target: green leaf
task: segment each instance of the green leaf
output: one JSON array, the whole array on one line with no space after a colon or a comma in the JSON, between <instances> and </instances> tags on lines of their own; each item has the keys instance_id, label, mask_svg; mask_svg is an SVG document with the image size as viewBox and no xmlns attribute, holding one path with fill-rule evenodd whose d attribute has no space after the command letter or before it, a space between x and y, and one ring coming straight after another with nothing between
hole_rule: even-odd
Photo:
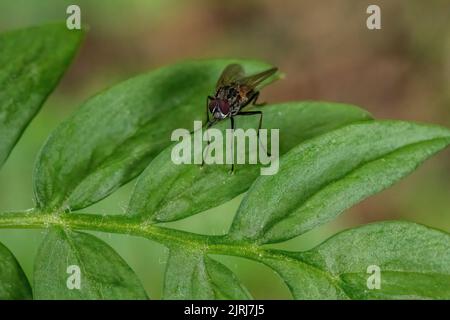
<instances>
[{"instance_id":1,"label":"green leaf","mask_svg":"<svg viewBox=\"0 0 450 320\"><path fill-rule=\"evenodd\" d=\"M345 210L363 199L388 187L417 168L423 161L444 148L450 143L450 130L441 127L397 121L375 121L349 125L308 141L293 149L280 159L280 169L277 175L259 177L252 186L242 202L230 230L230 237L236 240L256 241L260 243L278 242L292 238L329 221Z\"/></svg>"},{"instance_id":2,"label":"green leaf","mask_svg":"<svg viewBox=\"0 0 450 320\"><path fill-rule=\"evenodd\" d=\"M450 235L424 226L408 222L389 221L380 223L374 223L339 233L312 250L302 253L290 254L292 259L309 264L322 271L330 274L350 299L450 299ZM372 284L373 279L368 279L375 273L369 266L376 266L380 268L380 289L373 288L369 290L368 283Z\"/></svg>"},{"instance_id":3,"label":"green leaf","mask_svg":"<svg viewBox=\"0 0 450 320\"><path fill-rule=\"evenodd\" d=\"M88 234L55 228L50 229L39 250L35 261L34 282L34 299L147 299L147 296L138 278L124 260L108 245L96 237ZM76 280L80 279L78 288Z\"/></svg>"},{"instance_id":4,"label":"green leaf","mask_svg":"<svg viewBox=\"0 0 450 320\"><path fill-rule=\"evenodd\" d=\"M31 288L25 274L13 254L0 242L0 300L8 300L31 299L32 297Z\"/></svg>"},{"instance_id":5,"label":"green leaf","mask_svg":"<svg viewBox=\"0 0 450 320\"><path fill-rule=\"evenodd\" d=\"M247 299L252 299L246 288L241 284L237 278L227 267L206 255L202 252L174 246L171 246L165 277L163 299L232 299L238 300Z\"/></svg>"},{"instance_id":6,"label":"green leaf","mask_svg":"<svg viewBox=\"0 0 450 320\"><path fill-rule=\"evenodd\" d=\"M205 117L206 96L212 93L219 74L228 63L238 62L244 65L248 73L252 73L267 68L268 64L252 61L226 60L205 60L184 62L162 68L133 78L119 84L90 99L68 119L53 132L40 152L34 171L34 184L36 203L41 210L54 211L83 208L105 197L140 173L157 153L170 144L171 132L177 128L192 128L194 119L200 120Z\"/></svg>"},{"instance_id":7,"label":"green leaf","mask_svg":"<svg viewBox=\"0 0 450 320\"><path fill-rule=\"evenodd\" d=\"M83 31L69 31L64 24L52 24L4 33L0 35L0 162L0 166L5 162L12 149L31 120L37 113L47 97L53 90L74 56L83 36Z\"/></svg>"},{"instance_id":8,"label":"green leaf","mask_svg":"<svg viewBox=\"0 0 450 320\"><path fill-rule=\"evenodd\" d=\"M273 256L261 256L258 260L271 268L283 279L290 291L294 299L301 300L324 299L328 300L343 299L349 299L344 291L339 285L338 280L328 273L304 262L296 257L293 252L277 251L273 251Z\"/></svg>"},{"instance_id":9,"label":"green leaf","mask_svg":"<svg viewBox=\"0 0 450 320\"><path fill-rule=\"evenodd\" d=\"M162 222L175 220L198 213L221 204L246 191L254 180L260 175L260 165L237 165L235 174L229 175L230 165L205 165L202 169L199 164L186 165L176 165L171 160L172 144L156 157L138 179L128 209L128 215L138 216L154 222ZM365 111L353 106L335 103L317 102L293 102L266 106L257 109L264 111L263 129L280 129L280 154L284 153L302 141L344 125L357 121L370 119L370 115ZM258 118L239 117L235 118L237 128L257 128ZM218 127L223 130L229 126L229 121L225 121ZM246 157L248 159L248 151Z\"/></svg>"}]
</instances>

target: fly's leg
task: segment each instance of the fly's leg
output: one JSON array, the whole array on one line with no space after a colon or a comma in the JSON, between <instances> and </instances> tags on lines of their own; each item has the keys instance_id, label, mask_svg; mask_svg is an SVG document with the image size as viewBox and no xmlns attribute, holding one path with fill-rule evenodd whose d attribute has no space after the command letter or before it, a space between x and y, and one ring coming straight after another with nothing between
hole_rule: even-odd
<instances>
[{"instance_id":1,"label":"fly's leg","mask_svg":"<svg viewBox=\"0 0 450 320\"><path fill-rule=\"evenodd\" d=\"M258 115L260 116L259 121L259 123L257 133L257 138L258 142L262 148L263 148L269 158L271 155L260 142L259 137L259 133L262 126L262 123L263 115L262 111L243 111L236 114L238 115L247 116Z\"/></svg>"},{"instance_id":2,"label":"fly's leg","mask_svg":"<svg viewBox=\"0 0 450 320\"><path fill-rule=\"evenodd\" d=\"M255 106L262 106L266 104L267 103L258 103L256 102L259 96L260 92L258 91L257 91L239 108L242 109L247 106L251 104Z\"/></svg>"},{"instance_id":3,"label":"fly's leg","mask_svg":"<svg viewBox=\"0 0 450 320\"><path fill-rule=\"evenodd\" d=\"M230 174L234 174L234 134L233 136L233 140L231 144L231 151L232 161ZM230 117L231 125L231 129L233 134L235 126L234 119L233 117Z\"/></svg>"},{"instance_id":4,"label":"fly's leg","mask_svg":"<svg viewBox=\"0 0 450 320\"><path fill-rule=\"evenodd\" d=\"M209 115L209 101L215 98L211 97L212 96L207 96L206 103L206 122L207 120L206 124L210 122Z\"/></svg>"},{"instance_id":5,"label":"fly's leg","mask_svg":"<svg viewBox=\"0 0 450 320\"><path fill-rule=\"evenodd\" d=\"M216 121L209 121L208 119L208 122L206 124L207 142L207 145L205 151L206 152L207 152L210 144L210 140L209 138L208 131L207 131L212 125L216 123ZM203 167L205 162L204 161L204 152L202 152L202 162L201 167Z\"/></svg>"},{"instance_id":6,"label":"fly's leg","mask_svg":"<svg viewBox=\"0 0 450 320\"><path fill-rule=\"evenodd\" d=\"M257 100L259 96L260 92L256 92L252 97L250 100L254 106L264 106L266 103L267 102L263 102L257 103Z\"/></svg>"},{"instance_id":7,"label":"fly's leg","mask_svg":"<svg viewBox=\"0 0 450 320\"><path fill-rule=\"evenodd\" d=\"M202 127L208 126L208 124L212 122L209 117L209 101L215 98L211 97L212 96L207 96L206 101L206 121L203 125ZM194 132L194 130L189 133L191 134L195 133Z\"/></svg>"},{"instance_id":8,"label":"fly's leg","mask_svg":"<svg viewBox=\"0 0 450 320\"><path fill-rule=\"evenodd\" d=\"M204 128L205 126L207 131L216 121L211 121L209 117L209 101L215 99L211 96L207 96L206 101L206 123L204 124ZM206 152L208 149L210 144L210 140L208 135L207 142L207 146L205 150ZM205 166L204 165L204 162L203 151L202 154L202 162L201 167Z\"/></svg>"}]
</instances>

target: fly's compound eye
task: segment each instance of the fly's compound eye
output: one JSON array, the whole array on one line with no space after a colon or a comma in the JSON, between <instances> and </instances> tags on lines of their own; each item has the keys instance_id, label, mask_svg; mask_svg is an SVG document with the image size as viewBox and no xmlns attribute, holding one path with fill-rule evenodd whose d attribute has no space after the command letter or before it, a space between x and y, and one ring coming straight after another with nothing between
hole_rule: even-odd
<instances>
[{"instance_id":1,"label":"fly's compound eye","mask_svg":"<svg viewBox=\"0 0 450 320\"><path fill-rule=\"evenodd\" d=\"M211 100L208 105L209 110L212 114L214 111L215 108L216 110L216 104L217 104L215 100Z\"/></svg>"},{"instance_id":2,"label":"fly's compound eye","mask_svg":"<svg viewBox=\"0 0 450 320\"><path fill-rule=\"evenodd\" d=\"M227 115L229 114L229 108L230 110L228 102L223 100L220 100L219 104L219 108L222 114Z\"/></svg>"}]
</instances>

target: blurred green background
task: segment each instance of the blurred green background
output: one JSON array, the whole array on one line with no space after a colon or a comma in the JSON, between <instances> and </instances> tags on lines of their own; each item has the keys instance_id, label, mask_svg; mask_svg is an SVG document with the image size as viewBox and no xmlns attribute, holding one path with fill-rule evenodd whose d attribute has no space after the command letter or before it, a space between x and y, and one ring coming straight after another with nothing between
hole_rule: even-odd
<instances>
[{"instance_id":1,"label":"blurred green background","mask_svg":"<svg viewBox=\"0 0 450 320\"><path fill-rule=\"evenodd\" d=\"M67 1L63 0L1 0L0 5L0 31L65 19L68 4L78 4L81 8L82 22L89 26L89 33L76 59L60 84L27 130L0 172L0 212L33 207L31 175L36 154L50 132L85 100L96 92L132 76L181 59L211 57L235 57L264 59L277 66L287 75L285 79L266 88L262 94L262 101L274 102L311 99L352 103L366 108L376 117L436 123L450 127L450 0L423 1L417 0L378 1L346 0L309 1L291 0L286 1L126 0ZM357 205L336 220L277 247L300 250L310 248L340 230L378 220L403 219L421 223L450 232L450 151L446 150L430 160L415 173L388 190ZM148 240L121 235L97 234L117 250L139 275L151 298L160 298L167 252L163 246ZM239 258L217 257L236 273L256 298L289 298L288 290L274 272L262 265ZM220 234L226 232L241 196L223 206L184 220L167 225L194 232ZM32 282L33 259L44 232L40 230L0 230L0 240L13 251ZM131 182L106 199L88 209L83 210L102 214L123 212L133 186ZM382 15L382 30L371 31L366 28L366 9L369 4L379 4Z\"/></svg>"}]
</instances>

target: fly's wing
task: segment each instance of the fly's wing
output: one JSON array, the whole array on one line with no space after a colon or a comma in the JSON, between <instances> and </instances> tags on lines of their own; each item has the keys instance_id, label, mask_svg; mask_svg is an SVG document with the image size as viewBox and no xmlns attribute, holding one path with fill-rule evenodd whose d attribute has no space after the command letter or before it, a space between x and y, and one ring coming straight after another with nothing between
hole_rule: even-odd
<instances>
[{"instance_id":1,"label":"fly's wing","mask_svg":"<svg viewBox=\"0 0 450 320\"><path fill-rule=\"evenodd\" d=\"M242 66L238 64L229 64L223 71L216 85L216 89L220 88L220 87L228 85L234 82L236 82L244 77L244 71Z\"/></svg>"},{"instance_id":2,"label":"fly's wing","mask_svg":"<svg viewBox=\"0 0 450 320\"><path fill-rule=\"evenodd\" d=\"M254 89L256 87L265 80L275 73L278 69L274 67L274 68L269 69L254 75L248 76L241 78L237 81L241 86L245 86L250 90Z\"/></svg>"}]
</instances>

